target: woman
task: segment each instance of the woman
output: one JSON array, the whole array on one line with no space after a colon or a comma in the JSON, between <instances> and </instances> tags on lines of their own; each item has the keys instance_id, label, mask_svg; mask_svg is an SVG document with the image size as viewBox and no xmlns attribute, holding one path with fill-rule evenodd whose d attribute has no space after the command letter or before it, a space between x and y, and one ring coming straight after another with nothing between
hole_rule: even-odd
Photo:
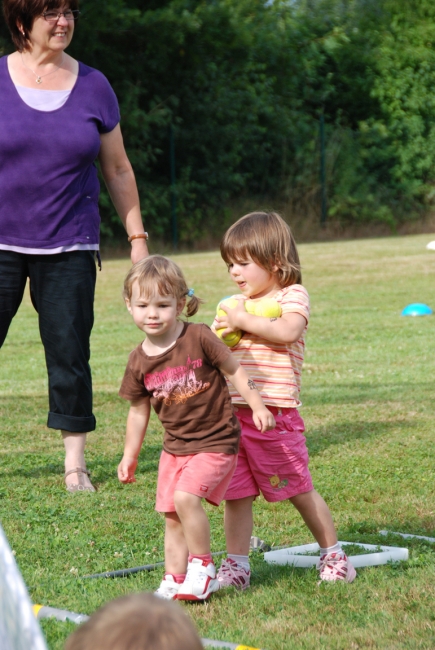
<instances>
[{"instance_id":1,"label":"woman","mask_svg":"<svg viewBox=\"0 0 435 650\"><path fill-rule=\"evenodd\" d=\"M73 59L65 51L71 41L79 13L77 0L3 0L4 15L17 51L0 59L0 345L4 342L10 324L21 302L28 276L32 301L38 313L41 338L44 346L49 380L49 404L48 427L61 430L65 447L65 484L70 492L81 490L94 491L85 465L84 452L87 433L95 429L95 418L92 412L92 383L89 365L94 293L96 275L95 262L99 243L98 180L94 161L98 157L105 182L132 244L131 259L133 264L148 255L135 178L124 148L119 122L120 118L117 100L106 78L99 72Z\"/></svg>"}]
</instances>

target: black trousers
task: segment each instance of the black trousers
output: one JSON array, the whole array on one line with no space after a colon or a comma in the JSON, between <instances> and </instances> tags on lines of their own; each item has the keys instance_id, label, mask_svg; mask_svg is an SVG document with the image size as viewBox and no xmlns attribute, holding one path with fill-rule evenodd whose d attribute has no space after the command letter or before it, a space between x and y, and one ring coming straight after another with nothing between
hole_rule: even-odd
<instances>
[{"instance_id":1,"label":"black trousers","mask_svg":"<svg viewBox=\"0 0 435 650\"><path fill-rule=\"evenodd\" d=\"M92 380L89 362L90 356L90 336L94 319L93 307L95 291L96 273L93 251L76 251L51 255L32 255L0 250L0 348L4 342L11 322L21 303L27 279L30 278L30 291L33 304L38 313L40 336L44 346L49 386L49 410L47 427L77 433L84 433L95 429L96 423L92 410Z\"/></svg>"}]
</instances>

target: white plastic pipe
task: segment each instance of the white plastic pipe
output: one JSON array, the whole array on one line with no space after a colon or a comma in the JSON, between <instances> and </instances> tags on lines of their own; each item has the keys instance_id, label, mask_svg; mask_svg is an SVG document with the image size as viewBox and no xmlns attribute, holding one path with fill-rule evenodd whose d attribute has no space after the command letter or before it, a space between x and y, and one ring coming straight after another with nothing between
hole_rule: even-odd
<instances>
[{"instance_id":1,"label":"white plastic pipe","mask_svg":"<svg viewBox=\"0 0 435 650\"><path fill-rule=\"evenodd\" d=\"M407 548L402 548L359 543L355 542L339 542L342 546L349 545L356 545L368 550L376 551L380 549L380 552L350 556L348 556L354 567L377 566L393 561L408 561L409 553ZM281 565L291 565L301 568L307 568L318 565L321 556L310 556L305 554L319 551L319 545L316 543L312 543L269 552L264 554L264 558L266 562Z\"/></svg>"},{"instance_id":2,"label":"white plastic pipe","mask_svg":"<svg viewBox=\"0 0 435 650\"><path fill-rule=\"evenodd\" d=\"M68 620L72 622L77 624L81 624L85 622L89 619L89 616L69 611L42 605L33 605L33 610L35 615L38 620L44 618L54 618L60 621L64 622Z\"/></svg>"},{"instance_id":3,"label":"white plastic pipe","mask_svg":"<svg viewBox=\"0 0 435 650\"><path fill-rule=\"evenodd\" d=\"M404 538L411 538L420 539L434 543L435 543L435 538L431 537L423 536L416 535L390 531L384 530L382 530L378 532L383 535L390 535L388 534L396 535L400 536Z\"/></svg>"}]
</instances>

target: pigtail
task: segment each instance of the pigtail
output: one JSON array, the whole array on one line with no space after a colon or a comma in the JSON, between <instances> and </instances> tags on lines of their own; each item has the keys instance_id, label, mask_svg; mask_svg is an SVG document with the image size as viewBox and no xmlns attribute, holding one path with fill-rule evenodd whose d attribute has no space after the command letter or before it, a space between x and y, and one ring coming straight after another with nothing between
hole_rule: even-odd
<instances>
[{"instance_id":1,"label":"pigtail","mask_svg":"<svg viewBox=\"0 0 435 650\"><path fill-rule=\"evenodd\" d=\"M204 303L205 301L199 298L194 295L190 296L187 293L186 314L188 318L194 315L198 312L200 305Z\"/></svg>"}]
</instances>

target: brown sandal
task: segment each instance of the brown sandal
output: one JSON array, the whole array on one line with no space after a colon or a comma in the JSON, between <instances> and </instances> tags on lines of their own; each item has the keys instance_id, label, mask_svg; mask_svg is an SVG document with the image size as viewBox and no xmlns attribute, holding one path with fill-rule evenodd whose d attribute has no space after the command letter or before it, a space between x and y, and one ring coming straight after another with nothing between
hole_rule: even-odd
<instances>
[{"instance_id":1,"label":"brown sandal","mask_svg":"<svg viewBox=\"0 0 435 650\"><path fill-rule=\"evenodd\" d=\"M73 493L78 491L82 491L95 492L96 488L93 486L85 486L84 483L83 473L90 477L90 473L88 470L78 467L70 470L64 474L65 479L69 475L73 473L77 473L78 479L78 483L74 484L66 485L66 491Z\"/></svg>"}]
</instances>

